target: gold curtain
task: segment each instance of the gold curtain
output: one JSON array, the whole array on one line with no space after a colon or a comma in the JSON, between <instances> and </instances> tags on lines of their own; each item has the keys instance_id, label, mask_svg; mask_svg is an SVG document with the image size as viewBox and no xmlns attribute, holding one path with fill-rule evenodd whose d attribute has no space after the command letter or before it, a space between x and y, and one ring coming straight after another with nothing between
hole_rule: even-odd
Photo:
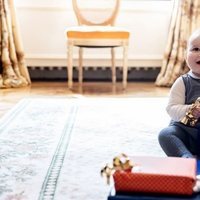
<instances>
[{"instance_id":1,"label":"gold curtain","mask_svg":"<svg viewBox=\"0 0 200 200\"><path fill-rule=\"evenodd\" d=\"M19 32L17 19L16 18L16 14L13 0L0 0L0 32L1 34L0 41L0 88L20 87L29 85L31 82L25 61L24 55L23 48Z\"/></svg>"},{"instance_id":2,"label":"gold curtain","mask_svg":"<svg viewBox=\"0 0 200 200\"><path fill-rule=\"evenodd\" d=\"M168 38L163 60L161 70L156 80L155 84L158 86L165 86L170 87L179 76L187 72L189 69L186 64L184 57L185 57L185 52L187 44L187 40L190 35L195 29L200 27L200 0L174 0L174 5L173 9L172 16Z\"/></svg>"}]
</instances>

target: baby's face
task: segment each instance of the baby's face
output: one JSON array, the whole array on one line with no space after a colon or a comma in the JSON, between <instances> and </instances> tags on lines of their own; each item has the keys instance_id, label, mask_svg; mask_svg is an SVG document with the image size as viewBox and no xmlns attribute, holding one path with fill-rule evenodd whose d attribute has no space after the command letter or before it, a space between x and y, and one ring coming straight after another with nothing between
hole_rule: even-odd
<instances>
[{"instance_id":1,"label":"baby's face","mask_svg":"<svg viewBox=\"0 0 200 200\"><path fill-rule=\"evenodd\" d=\"M188 65L188 66L192 71L194 74L200 77L200 36L192 39L191 40L188 46L186 57L186 61Z\"/></svg>"}]
</instances>

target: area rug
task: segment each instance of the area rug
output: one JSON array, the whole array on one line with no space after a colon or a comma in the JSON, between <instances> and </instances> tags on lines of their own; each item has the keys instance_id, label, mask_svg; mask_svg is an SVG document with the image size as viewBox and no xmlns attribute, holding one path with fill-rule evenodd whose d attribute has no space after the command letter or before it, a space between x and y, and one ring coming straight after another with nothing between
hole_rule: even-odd
<instances>
[{"instance_id":1,"label":"area rug","mask_svg":"<svg viewBox=\"0 0 200 200\"><path fill-rule=\"evenodd\" d=\"M100 176L100 170L106 163L111 162L113 157L123 152L130 156L134 155L165 156L158 143L157 138L159 131L169 124L169 118L165 110L167 99L162 97L158 98L44 98L26 98L21 101L8 113L0 120L0 199L5 200L41 200L45 199L66 200L102 200L106 198L110 189L106 184L105 180Z\"/></svg>"}]
</instances>

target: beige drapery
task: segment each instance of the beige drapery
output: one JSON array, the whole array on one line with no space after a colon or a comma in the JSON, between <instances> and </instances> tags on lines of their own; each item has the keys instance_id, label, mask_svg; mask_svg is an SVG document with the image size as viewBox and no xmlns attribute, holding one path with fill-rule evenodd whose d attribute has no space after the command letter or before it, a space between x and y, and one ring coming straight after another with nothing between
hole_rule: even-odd
<instances>
[{"instance_id":1,"label":"beige drapery","mask_svg":"<svg viewBox=\"0 0 200 200\"><path fill-rule=\"evenodd\" d=\"M174 82L180 75L185 73L189 70L185 62L185 51L187 43L187 40L190 35L196 28L200 28L200 0L174 0L174 4L168 39L164 56L162 64L161 70L156 80L155 84L158 86L165 86L170 87Z\"/></svg>"},{"instance_id":2,"label":"beige drapery","mask_svg":"<svg viewBox=\"0 0 200 200\"><path fill-rule=\"evenodd\" d=\"M23 48L19 32L15 9L13 0L0 0L0 31L1 35L0 40L0 88L20 87L28 85L31 83L29 75L25 61L24 56Z\"/></svg>"}]
</instances>

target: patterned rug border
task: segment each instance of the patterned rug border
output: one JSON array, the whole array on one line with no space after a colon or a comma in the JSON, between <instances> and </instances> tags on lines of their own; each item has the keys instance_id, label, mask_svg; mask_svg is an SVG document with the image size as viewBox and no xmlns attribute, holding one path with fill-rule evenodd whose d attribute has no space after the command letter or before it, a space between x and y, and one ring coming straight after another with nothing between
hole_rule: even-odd
<instances>
[{"instance_id":1,"label":"patterned rug border","mask_svg":"<svg viewBox=\"0 0 200 200\"><path fill-rule=\"evenodd\" d=\"M77 112L78 108L77 105L73 105L70 110L70 114L67 120L68 122L65 126L63 130L63 132L61 136L55 152L52 159L51 163L48 170L44 181L40 192L39 200L48 199L54 199L55 192L57 183L64 160L68 145L70 141L70 139L74 124L75 124Z\"/></svg>"},{"instance_id":2,"label":"patterned rug border","mask_svg":"<svg viewBox=\"0 0 200 200\"><path fill-rule=\"evenodd\" d=\"M26 99L23 99L21 100L13 107L0 119L0 132L4 129L11 120L13 120L16 115L23 111L26 106L30 103L30 100Z\"/></svg>"}]
</instances>

